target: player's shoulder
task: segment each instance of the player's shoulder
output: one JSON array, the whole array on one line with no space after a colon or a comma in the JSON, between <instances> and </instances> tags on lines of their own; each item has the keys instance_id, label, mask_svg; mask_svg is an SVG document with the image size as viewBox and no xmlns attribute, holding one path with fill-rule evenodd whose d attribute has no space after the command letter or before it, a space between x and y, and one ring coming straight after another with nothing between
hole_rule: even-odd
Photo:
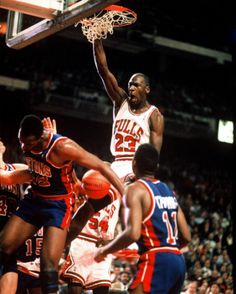
<instances>
[{"instance_id":1,"label":"player's shoulder","mask_svg":"<svg viewBox=\"0 0 236 294\"><path fill-rule=\"evenodd\" d=\"M131 197L133 197L132 195L135 195L142 194L143 191L146 191L145 185L143 184L142 180L138 179L140 180L136 180L135 182L131 183L125 187L125 193L129 195L131 195Z\"/></svg>"}]
</instances>

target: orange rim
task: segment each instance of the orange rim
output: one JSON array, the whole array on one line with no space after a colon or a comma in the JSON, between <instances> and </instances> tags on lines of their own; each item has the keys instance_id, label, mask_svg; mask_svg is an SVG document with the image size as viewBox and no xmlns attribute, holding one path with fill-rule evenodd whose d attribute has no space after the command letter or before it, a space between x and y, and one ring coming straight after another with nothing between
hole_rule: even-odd
<instances>
[{"instance_id":1,"label":"orange rim","mask_svg":"<svg viewBox=\"0 0 236 294\"><path fill-rule=\"evenodd\" d=\"M134 17L135 19L137 16L137 14L133 11L130 9L129 8L118 5L111 5L103 9L106 10L112 10L122 12L126 12L126 11L131 13Z\"/></svg>"}]
</instances>

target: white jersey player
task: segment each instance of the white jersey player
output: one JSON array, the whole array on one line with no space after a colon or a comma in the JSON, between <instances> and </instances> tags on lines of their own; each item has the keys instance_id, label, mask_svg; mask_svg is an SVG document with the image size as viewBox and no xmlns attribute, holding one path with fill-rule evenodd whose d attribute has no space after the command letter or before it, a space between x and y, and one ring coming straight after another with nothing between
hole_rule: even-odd
<instances>
[{"instance_id":1,"label":"white jersey player","mask_svg":"<svg viewBox=\"0 0 236 294\"><path fill-rule=\"evenodd\" d=\"M119 86L116 78L110 70L109 70L104 49L101 40L95 40L93 47L93 52L95 65L104 85L106 91L113 103L114 111L114 116L113 129L111 143L111 154L115 157L115 161L111 166L113 169L121 179L125 179L128 174L133 173L132 168L132 161L134 154L140 144L150 143L160 152L162 144L164 127L164 118L157 107L153 106L147 101L150 90L150 84L149 79L144 73L136 73L131 76L128 83L128 92Z\"/></svg>"},{"instance_id":2,"label":"white jersey player","mask_svg":"<svg viewBox=\"0 0 236 294\"><path fill-rule=\"evenodd\" d=\"M101 241L108 241L114 238L115 229L119 219L119 212L121 201L120 197L117 199L104 208L100 210L91 217L77 238L72 241L66 263L62 271L61 278L69 282L69 293L80 293L84 290L94 289L94 293L100 293L98 290L102 291L101 293L108 293L111 284L110 269L113 256L109 255L103 262L99 263L95 262L93 257L97 247L97 244ZM109 192L113 194L118 192L115 189L111 188ZM112 195L113 199L114 195Z\"/></svg>"},{"instance_id":3,"label":"white jersey player","mask_svg":"<svg viewBox=\"0 0 236 294\"><path fill-rule=\"evenodd\" d=\"M115 159L111 166L120 178L123 178L127 175L133 173L132 168L132 161L135 152L140 145L145 143L149 143L151 130L150 129L150 118L153 112L158 110L156 107L152 105L144 112L136 114L131 109L127 101L128 100L124 100L117 114L114 119L111 142L110 148L111 152Z\"/></svg>"}]
</instances>

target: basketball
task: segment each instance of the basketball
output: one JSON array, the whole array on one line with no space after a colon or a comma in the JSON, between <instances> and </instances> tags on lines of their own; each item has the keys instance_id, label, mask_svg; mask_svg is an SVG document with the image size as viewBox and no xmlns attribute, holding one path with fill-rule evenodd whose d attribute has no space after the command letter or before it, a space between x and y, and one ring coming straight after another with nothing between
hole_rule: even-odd
<instances>
[{"instance_id":1,"label":"basketball","mask_svg":"<svg viewBox=\"0 0 236 294\"><path fill-rule=\"evenodd\" d=\"M109 181L102 175L97 171L93 170L88 170L84 175L82 179L82 188L87 196L93 199L99 199L103 197L107 194L109 190L111 185Z\"/></svg>"}]
</instances>

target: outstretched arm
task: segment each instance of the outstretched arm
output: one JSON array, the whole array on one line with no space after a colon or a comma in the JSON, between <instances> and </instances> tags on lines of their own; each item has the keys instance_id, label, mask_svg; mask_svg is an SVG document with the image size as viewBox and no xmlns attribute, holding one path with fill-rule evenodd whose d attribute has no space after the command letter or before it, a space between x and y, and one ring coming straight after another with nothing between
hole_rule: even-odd
<instances>
[{"instance_id":1,"label":"outstretched arm","mask_svg":"<svg viewBox=\"0 0 236 294\"><path fill-rule=\"evenodd\" d=\"M134 242L140 238L141 231L141 227L143 215L142 199L145 195L144 189L140 187L141 186L135 183L130 185L127 189L126 198L126 205L129 210L128 219L127 225L124 231L108 244L98 249L95 255L95 260L98 262L103 260L108 254L113 253L121 249L126 248Z\"/></svg>"},{"instance_id":2,"label":"outstretched arm","mask_svg":"<svg viewBox=\"0 0 236 294\"><path fill-rule=\"evenodd\" d=\"M105 163L95 155L87 151L74 141L68 138L65 140L60 141L55 147L54 150L51 154L50 160L55 163L60 165L64 164L69 161L73 161L79 165L84 167L88 169L93 169L98 171L118 190L121 195L123 195L123 185L121 181L112 169Z\"/></svg>"},{"instance_id":3,"label":"outstretched arm","mask_svg":"<svg viewBox=\"0 0 236 294\"><path fill-rule=\"evenodd\" d=\"M100 76L102 80L106 91L109 96L113 102L115 106L115 107L119 108L122 103L128 96L126 92L120 87L119 86L117 80L113 74L109 70L105 53L102 42L101 40L95 40L94 44L93 45L93 53L95 65Z\"/></svg>"},{"instance_id":4,"label":"outstretched arm","mask_svg":"<svg viewBox=\"0 0 236 294\"><path fill-rule=\"evenodd\" d=\"M32 174L27 167L27 170L25 167L25 169L10 171L5 171L1 169L0 170L0 185L5 185L22 184L31 182L32 178Z\"/></svg>"}]
</instances>

